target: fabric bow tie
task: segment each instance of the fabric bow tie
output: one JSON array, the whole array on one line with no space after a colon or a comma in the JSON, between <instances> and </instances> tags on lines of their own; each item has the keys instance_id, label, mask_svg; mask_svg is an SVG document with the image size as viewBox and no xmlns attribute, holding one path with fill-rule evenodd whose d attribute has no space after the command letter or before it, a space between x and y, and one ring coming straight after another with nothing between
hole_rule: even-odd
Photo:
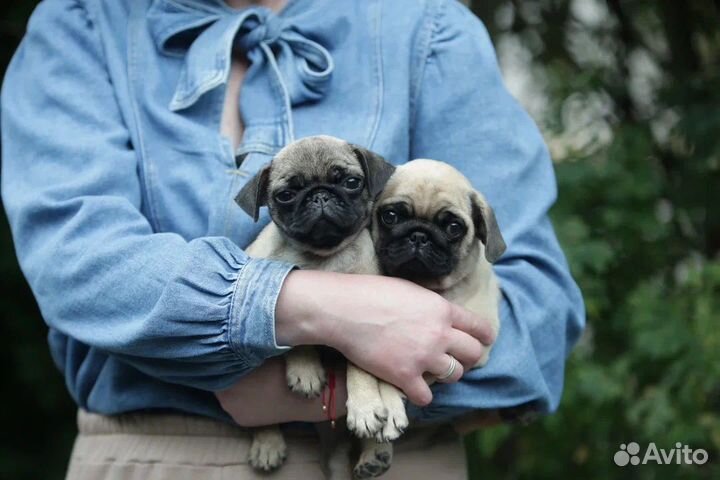
<instances>
[{"instance_id":1,"label":"fabric bow tie","mask_svg":"<svg viewBox=\"0 0 720 480\"><path fill-rule=\"evenodd\" d=\"M297 2L293 2L279 15L264 7L252 7L241 10L232 9L221 0L155 0L148 13L150 31L159 49L167 55L185 55L185 60L174 95L170 103L170 108L176 111L190 107L205 93L228 80L233 51L239 49L246 53L252 69L269 68L275 72L291 105L320 100L327 91L334 67L332 56L326 48L303 35L297 27L292 16L292 7L297 7ZM246 83L253 78L253 72L247 71Z\"/></svg>"}]
</instances>

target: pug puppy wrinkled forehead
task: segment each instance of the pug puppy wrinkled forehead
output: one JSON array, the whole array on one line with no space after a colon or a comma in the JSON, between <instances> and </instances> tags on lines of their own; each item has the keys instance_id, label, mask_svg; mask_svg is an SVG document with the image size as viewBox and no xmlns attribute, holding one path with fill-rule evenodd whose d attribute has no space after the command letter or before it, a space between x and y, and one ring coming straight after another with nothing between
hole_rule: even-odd
<instances>
[{"instance_id":1,"label":"pug puppy wrinkled forehead","mask_svg":"<svg viewBox=\"0 0 720 480\"><path fill-rule=\"evenodd\" d=\"M441 290L450 288L478 268L478 261L492 263L505 251L505 244L498 227L493 211L481 193L476 191L464 175L447 163L426 159L417 159L398 167L394 175L390 179L376 205L373 221L373 234L378 257L385 274L408 279L432 289Z\"/></svg>"},{"instance_id":2,"label":"pug puppy wrinkled forehead","mask_svg":"<svg viewBox=\"0 0 720 480\"><path fill-rule=\"evenodd\" d=\"M286 237L298 248L320 255L331 255L353 240L358 233L368 225L373 203L394 168L381 157L366 149L331 136L320 135L306 138L293 142L281 150L239 193L236 200L244 210L257 220L260 206L267 205L272 219Z\"/></svg>"}]
</instances>

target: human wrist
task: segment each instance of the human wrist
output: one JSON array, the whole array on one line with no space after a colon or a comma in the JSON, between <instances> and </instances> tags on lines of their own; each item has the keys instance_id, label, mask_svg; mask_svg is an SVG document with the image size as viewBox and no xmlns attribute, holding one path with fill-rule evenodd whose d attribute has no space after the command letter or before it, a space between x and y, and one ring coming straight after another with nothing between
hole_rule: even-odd
<instances>
[{"instance_id":1,"label":"human wrist","mask_svg":"<svg viewBox=\"0 0 720 480\"><path fill-rule=\"evenodd\" d=\"M275 313L275 324L276 336L280 344L289 346L310 345L324 345L335 346L332 340L334 328L331 328L324 312L324 304L322 296L325 289L323 272L296 270L288 274L278 297Z\"/></svg>"}]
</instances>

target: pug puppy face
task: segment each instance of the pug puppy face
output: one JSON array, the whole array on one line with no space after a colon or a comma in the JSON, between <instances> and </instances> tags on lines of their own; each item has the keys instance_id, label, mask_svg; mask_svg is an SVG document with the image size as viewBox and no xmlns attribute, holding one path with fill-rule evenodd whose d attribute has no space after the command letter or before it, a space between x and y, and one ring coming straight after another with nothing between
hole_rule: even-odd
<instances>
[{"instance_id":1,"label":"pug puppy face","mask_svg":"<svg viewBox=\"0 0 720 480\"><path fill-rule=\"evenodd\" d=\"M288 145L241 190L236 199L240 206L257 221L260 206L267 205L272 219L284 236L299 249L321 255L329 255L343 248L368 224L374 201L395 168L378 155L366 149L329 136L313 136L296 141Z\"/></svg>"},{"instance_id":2,"label":"pug puppy face","mask_svg":"<svg viewBox=\"0 0 720 480\"><path fill-rule=\"evenodd\" d=\"M505 251L505 245L492 210L481 194L474 189L466 177L450 165L439 161L420 159L398 166L376 203L372 230L374 242L379 261L384 274L404 278L434 290L444 290L453 286L476 268L481 257L492 263Z\"/></svg>"}]
</instances>

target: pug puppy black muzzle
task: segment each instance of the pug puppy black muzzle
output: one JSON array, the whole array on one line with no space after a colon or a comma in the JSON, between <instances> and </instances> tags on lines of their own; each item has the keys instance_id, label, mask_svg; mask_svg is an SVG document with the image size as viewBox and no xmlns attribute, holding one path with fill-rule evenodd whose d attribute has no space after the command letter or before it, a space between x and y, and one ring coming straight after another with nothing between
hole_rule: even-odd
<instances>
[{"instance_id":1,"label":"pug puppy black muzzle","mask_svg":"<svg viewBox=\"0 0 720 480\"><path fill-rule=\"evenodd\" d=\"M441 229L429 222L418 220L410 220L401 224L389 227L383 236L378 253L386 274L411 280L436 278L448 275L455 269L458 259L452 250L452 246Z\"/></svg>"},{"instance_id":2,"label":"pug puppy black muzzle","mask_svg":"<svg viewBox=\"0 0 720 480\"><path fill-rule=\"evenodd\" d=\"M359 194L351 195L343 188L332 184L318 183L309 186L285 198L279 195L275 199L277 207L278 224L286 235L301 243L306 244L317 249L327 249L334 248L355 231L367 215L366 203Z\"/></svg>"}]
</instances>

